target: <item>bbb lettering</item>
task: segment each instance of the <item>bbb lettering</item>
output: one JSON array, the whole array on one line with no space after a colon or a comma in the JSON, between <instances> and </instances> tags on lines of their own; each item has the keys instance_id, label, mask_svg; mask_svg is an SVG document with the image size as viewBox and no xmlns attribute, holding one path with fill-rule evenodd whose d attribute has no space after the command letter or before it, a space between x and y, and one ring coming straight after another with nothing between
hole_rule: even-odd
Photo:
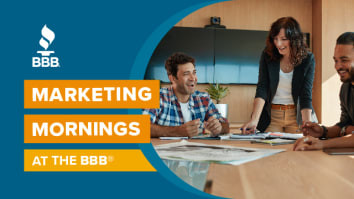
<instances>
[{"instance_id":1,"label":"bbb lettering","mask_svg":"<svg viewBox=\"0 0 354 199\"><path fill-rule=\"evenodd\" d=\"M60 67L59 62L59 58L57 57L32 57L32 67Z\"/></svg>"}]
</instances>

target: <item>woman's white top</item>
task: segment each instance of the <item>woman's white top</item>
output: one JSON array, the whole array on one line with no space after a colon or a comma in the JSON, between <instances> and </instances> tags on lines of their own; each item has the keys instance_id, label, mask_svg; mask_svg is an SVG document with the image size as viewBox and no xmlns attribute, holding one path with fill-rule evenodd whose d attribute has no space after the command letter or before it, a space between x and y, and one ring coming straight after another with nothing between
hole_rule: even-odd
<instances>
[{"instance_id":1,"label":"woman's white top","mask_svg":"<svg viewBox=\"0 0 354 199\"><path fill-rule=\"evenodd\" d=\"M187 102L188 103L183 103L179 102L180 104L183 117L184 123L186 123L192 120L192 113L189 108L189 103Z\"/></svg>"},{"instance_id":2,"label":"woman's white top","mask_svg":"<svg viewBox=\"0 0 354 199\"><path fill-rule=\"evenodd\" d=\"M292 85L293 69L291 72L287 73L284 73L280 68L279 77L279 82L276 93L273 99L272 104L283 104L285 105L294 104L294 103L291 92L292 90Z\"/></svg>"}]
</instances>

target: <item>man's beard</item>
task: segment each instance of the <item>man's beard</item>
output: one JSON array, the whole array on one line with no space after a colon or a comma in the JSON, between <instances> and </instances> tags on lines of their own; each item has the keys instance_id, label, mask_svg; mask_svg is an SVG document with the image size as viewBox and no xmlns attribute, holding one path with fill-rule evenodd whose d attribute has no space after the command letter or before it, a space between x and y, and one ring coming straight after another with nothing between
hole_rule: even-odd
<instances>
[{"instance_id":1,"label":"man's beard","mask_svg":"<svg viewBox=\"0 0 354 199\"><path fill-rule=\"evenodd\" d=\"M339 73L339 71L341 71L345 70L345 73L346 71L349 75L349 77L344 79L341 78L341 81L344 83L350 83L354 82L354 65L351 65L350 68L346 69L342 69L337 72Z\"/></svg>"}]
</instances>

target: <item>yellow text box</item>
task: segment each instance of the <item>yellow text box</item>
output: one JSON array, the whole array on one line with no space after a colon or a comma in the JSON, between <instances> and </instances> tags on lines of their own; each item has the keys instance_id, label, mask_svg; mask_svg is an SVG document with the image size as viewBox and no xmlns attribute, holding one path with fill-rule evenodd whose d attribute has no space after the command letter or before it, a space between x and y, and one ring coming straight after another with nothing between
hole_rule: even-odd
<instances>
[{"instance_id":1,"label":"yellow text box","mask_svg":"<svg viewBox=\"0 0 354 199\"><path fill-rule=\"evenodd\" d=\"M24 142L27 143L150 143L150 117L147 115L24 115Z\"/></svg>"},{"instance_id":2,"label":"yellow text box","mask_svg":"<svg viewBox=\"0 0 354 199\"><path fill-rule=\"evenodd\" d=\"M43 109L47 108L60 109L64 108L73 109L91 108L93 109L100 108L104 109L113 108L159 108L159 90L160 86L158 80L24 80L24 108L34 108Z\"/></svg>"},{"instance_id":3,"label":"yellow text box","mask_svg":"<svg viewBox=\"0 0 354 199\"><path fill-rule=\"evenodd\" d=\"M149 162L141 151L141 150L136 149L134 150L24 150L24 171L30 172L33 171L87 171L123 171L127 172L144 171L150 171L148 172L156 171Z\"/></svg>"}]
</instances>

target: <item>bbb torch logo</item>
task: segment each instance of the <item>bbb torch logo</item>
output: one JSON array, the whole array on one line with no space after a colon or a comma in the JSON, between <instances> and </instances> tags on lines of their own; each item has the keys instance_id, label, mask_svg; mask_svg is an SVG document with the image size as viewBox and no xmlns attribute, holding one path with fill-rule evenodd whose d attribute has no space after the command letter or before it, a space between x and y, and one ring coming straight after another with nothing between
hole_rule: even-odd
<instances>
[{"instance_id":1,"label":"bbb torch logo","mask_svg":"<svg viewBox=\"0 0 354 199\"><path fill-rule=\"evenodd\" d=\"M55 36L54 32L45 25L44 26L41 31L42 36L40 40L39 41L40 46L44 48L44 50L42 51L37 51L38 54L41 54L41 57L32 57L32 67L60 67L59 62L59 58L50 55L55 53L55 51L46 50L48 49L48 48L52 43L55 38Z\"/></svg>"}]
</instances>

